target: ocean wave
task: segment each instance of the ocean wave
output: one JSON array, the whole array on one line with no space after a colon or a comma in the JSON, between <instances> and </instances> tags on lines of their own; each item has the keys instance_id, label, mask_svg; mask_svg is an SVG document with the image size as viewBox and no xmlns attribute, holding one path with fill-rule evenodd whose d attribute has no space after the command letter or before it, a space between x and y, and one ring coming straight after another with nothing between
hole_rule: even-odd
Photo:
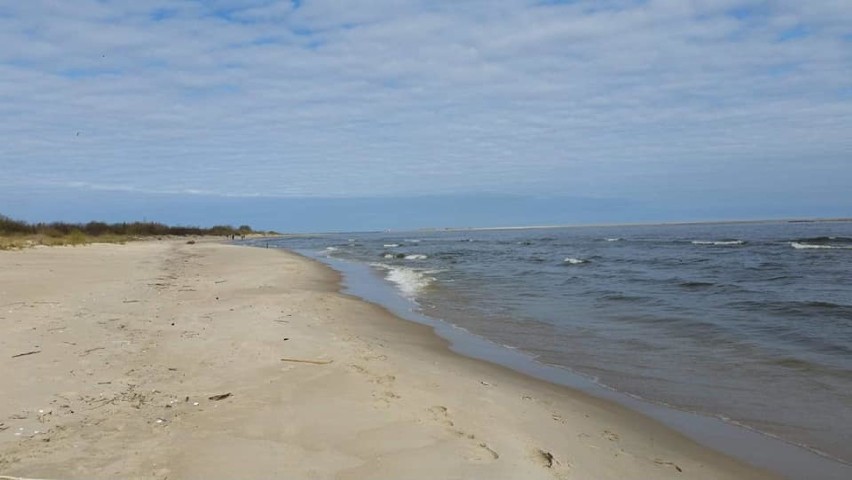
<instances>
[{"instance_id":1,"label":"ocean wave","mask_svg":"<svg viewBox=\"0 0 852 480\"><path fill-rule=\"evenodd\" d=\"M400 247L400 244L392 243L390 244L384 244L383 247L386 248L396 248Z\"/></svg>"},{"instance_id":2,"label":"ocean wave","mask_svg":"<svg viewBox=\"0 0 852 480\"><path fill-rule=\"evenodd\" d=\"M818 318L830 317L844 320L844 322L848 322L852 317L852 304L838 303L826 301L810 300L812 301L778 301L769 303L761 301L749 300L745 301L730 302L729 306L742 310L769 312L778 315L795 317L800 316L815 316ZM776 327L772 327L767 331L774 332Z\"/></svg>"},{"instance_id":3,"label":"ocean wave","mask_svg":"<svg viewBox=\"0 0 852 480\"><path fill-rule=\"evenodd\" d=\"M826 236L822 236L818 237L813 237L805 238L795 239L792 241L798 243L817 244L835 244L839 243L844 244L852 244L852 238L848 237Z\"/></svg>"},{"instance_id":4,"label":"ocean wave","mask_svg":"<svg viewBox=\"0 0 852 480\"><path fill-rule=\"evenodd\" d=\"M696 281L684 281L679 283L679 286L686 288L701 288L712 287L716 285L714 283L697 281Z\"/></svg>"},{"instance_id":5,"label":"ocean wave","mask_svg":"<svg viewBox=\"0 0 852 480\"><path fill-rule=\"evenodd\" d=\"M605 295L602 295L599 299L603 301L632 302L638 302L643 301L647 299L647 297L623 294L624 293L610 293Z\"/></svg>"},{"instance_id":6,"label":"ocean wave","mask_svg":"<svg viewBox=\"0 0 852 480\"><path fill-rule=\"evenodd\" d=\"M396 286L402 294L409 298L412 298L435 282L436 278L431 275L440 272L437 270L421 270L412 268L382 264L371 264L375 267L385 271L385 278Z\"/></svg>"},{"instance_id":7,"label":"ocean wave","mask_svg":"<svg viewBox=\"0 0 852 480\"><path fill-rule=\"evenodd\" d=\"M604 238L604 241L609 242L616 242L621 241L624 239L620 238Z\"/></svg>"},{"instance_id":8,"label":"ocean wave","mask_svg":"<svg viewBox=\"0 0 852 480\"><path fill-rule=\"evenodd\" d=\"M563 264L574 265L586 264L590 262L589 261L584 259L580 259L571 257L568 257L563 260Z\"/></svg>"},{"instance_id":9,"label":"ocean wave","mask_svg":"<svg viewBox=\"0 0 852 480\"><path fill-rule=\"evenodd\" d=\"M723 240L713 241L695 240L691 242L694 245L701 245L724 246L729 246L744 245L746 242L742 240Z\"/></svg>"},{"instance_id":10,"label":"ocean wave","mask_svg":"<svg viewBox=\"0 0 852 480\"><path fill-rule=\"evenodd\" d=\"M331 246L325 248L325 251L330 252L335 252L339 250L339 248Z\"/></svg>"},{"instance_id":11,"label":"ocean wave","mask_svg":"<svg viewBox=\"0 0 852 480\"><path fill-rule=\"evenodd\" d=\"M808 249L831 249L838 250L836 249L845 250L852 249L852 245L836 245L816 244L812 244L797 242L791 242L791 246L795 249L801 250Z\"/></svg>"},{"instance_id":12,"label":"ocean wave","mask_svg":"<svg viewBox=\"0 0 852 480\"><path fill-rule=\"evenodd\" d=\"M428 256L423 254L410 254L403 257L407 260L423 260L428 259Z\"/></svg>"},{"instance_id":13,"label":"ocean wave","mask_svg":"<svg viewBox=\"0 0 852 480\"><path fill-rule=\"evenodd\" d=\"M798 357L782 357L765 360L764 363L810 374L814 375L849 376L848 370L843 368L838 368L828 364L812 362Z\"/></svg>"}]
</instances>

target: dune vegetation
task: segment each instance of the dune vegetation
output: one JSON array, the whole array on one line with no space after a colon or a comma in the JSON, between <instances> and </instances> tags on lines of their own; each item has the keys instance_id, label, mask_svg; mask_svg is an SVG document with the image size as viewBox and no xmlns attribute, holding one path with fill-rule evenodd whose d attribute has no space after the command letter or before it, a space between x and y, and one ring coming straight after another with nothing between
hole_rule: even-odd
<instances>
[{"instance_id":1,"label":"dune vegetation","mask_svg":"<svg viewBox=\"0 0 852 480\"><path fill-rule=\"evenodd\" d=\"M132 240L155 237L176 236L241 236L260 233L275 233L273 232L257 232L247 225L236 227L228 225L218 225L210 227L180 226L171 226L155 222L132 222L110 223L94 221L86 223L53 222L47 223L29 223L0 215L0 250L15 249L39 245L55 246L64 245L81 245L91 243L122 243Z\"/></svg>"}]
</instances>

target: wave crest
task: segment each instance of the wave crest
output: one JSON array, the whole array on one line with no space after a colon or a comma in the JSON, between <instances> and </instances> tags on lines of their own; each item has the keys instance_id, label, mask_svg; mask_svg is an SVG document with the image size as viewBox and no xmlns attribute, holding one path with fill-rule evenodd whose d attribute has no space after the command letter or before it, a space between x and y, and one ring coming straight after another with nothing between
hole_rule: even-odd
<instances>
[{"instance_id":1,"label":"wave crest","mask_svg":"<svg viewBox=\"0 0 852 480\"><path fill-rule=\"evenodd\" d=\"M374 267L381 269L385 271L385 278L396 286L405 297L414 298L422 291L434 283L437 279L431 275L440 272L435 270L420 270L412 268L379 264L373 264Z\"/></svg>"},{"instance_id":2,"label":"wave crest","mask_svg":"<svg viewBox=\"0 0 852 480\"><path fill-rule=\"evenodd\" d=\"M731 246L744 245L746 242L742 240L723 240L713 241L697 240L690 242L694 245L700 245L723 246Z\"/></svg>"},{"instance_id":3,"label":"wave crest","mask_svg":"<svg viewBox=\"0 0 852 480\"><path fill-rule=\"evenodd\" d=\"M836 245L816 244L812 244L797 242L791 242L791 246L795 249L800 249L798 250L807 249L852 249L852 245L847 246L845 245Z\"/></svg>"},{"instance_id":4,"label":"wave crest","mask_svg":"<svg viewBox=\"0 0 852 480\"><path fill-rule=\"evenodd\" d=\"M848 237L826 236L822 236L818 237L802 238L793 240L793 242L799 243L814 244L852 244L852 238Z\"/></svg>"}]
</instances>

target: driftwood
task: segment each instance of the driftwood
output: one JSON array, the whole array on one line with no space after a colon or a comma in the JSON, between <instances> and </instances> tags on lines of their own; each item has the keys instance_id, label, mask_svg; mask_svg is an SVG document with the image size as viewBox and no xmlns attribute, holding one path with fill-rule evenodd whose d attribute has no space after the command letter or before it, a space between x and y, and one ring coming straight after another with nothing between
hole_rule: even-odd
<instances>
[{"instance_id":1,"label":"driftwood","mask_svg":"<svg viewBox=\"0 0 852 480\"><path fill-rule=\"evenodd\" d=\"M0 475L0 480L44 480L42 479L31 478L23 477L16 477L10 476Z\"/></svg>"},{"instance_id":2,"label":"driftwood","mask_svg":"<svg viewBox=\"0 0 852 480\"><path fill-rule=\"evenodd\" d=\"M20 357L31 355L41 353L41 351L39 350L34 350L36 351L31 351L18 354L12 356L11 358L15 358ZM0 479L2 478L4 477L0 477Z\"/></svg>"},{"instance_id":3,"label":"driftwood","mask_svg":"<svg viewBox=\"0 0 852 480\"><path fill-rule=\"evenodd\" d=\"M329 364L333 362L333 360L310 360L300 359L286 358L282 358L281 361L288 362L303 363L319 365L324 365Z\"/></svg>"}]
</instances>

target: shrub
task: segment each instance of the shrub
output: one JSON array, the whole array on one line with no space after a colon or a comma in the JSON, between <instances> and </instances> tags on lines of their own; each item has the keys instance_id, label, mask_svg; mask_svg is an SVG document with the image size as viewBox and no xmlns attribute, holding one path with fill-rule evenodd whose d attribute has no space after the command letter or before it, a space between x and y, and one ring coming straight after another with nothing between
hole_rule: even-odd
<instances>
[{"instance_id":1,"label":"shrub","mask_svg":"<svg viewBox=\"0 0 852 480\"><path fill-rule=\"evenodd\" d=\"M108 236L135 236L144 237L173 235L178 236L193 236L214 235L219 236L242 235L254 233L249 225L241 225L238 229L228 225L218 225L208 228L203 228L191 226L171 226L154 222L127 222L108 224L104 222L92 221L85 224L75 224L63 222L41 223L31 224L0 215L0 235L37 235L42 237L44 243L49 244L63 243L67 238L73 238L79 241L87 237L98 237L103 241L111 241Z\"/></svg>"},{"instance_id":2,"label":"shrub","mask_svg":"<svg viewBox=\"0 0 852 480\"><path fill-rule=\"evenodd\" d=\"M88 243L88 239L85 233L78 229L74 229L67 235L67 243L71 245L80 245Z\"/></svg>"}]
</instances>

